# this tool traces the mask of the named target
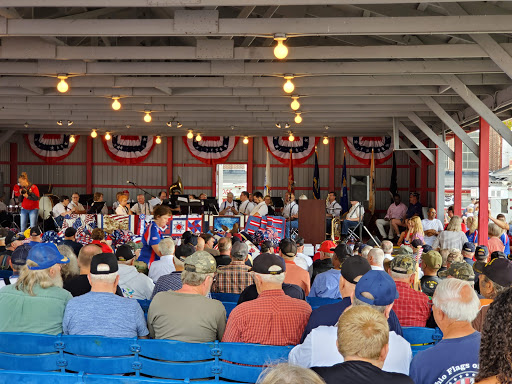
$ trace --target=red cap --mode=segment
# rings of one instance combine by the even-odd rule
[[[333,251],[332,249],[336,247],[336,244],[332,241],[329,240],[322,242],[321,247],[320,245],[319,251],[329,253],[333,253]]]

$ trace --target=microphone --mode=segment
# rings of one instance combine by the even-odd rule
[[[127,180],[126,183],[129,184],[134,184],[134,182]]]

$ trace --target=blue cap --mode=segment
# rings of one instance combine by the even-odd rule
[[[28,254],[27,260],[31,260],[37,264],[37,266],[27,267],[31,270],[40,270],[47,269],[51,267],[56,264],[65,264],[69,263],[69,259],[61,254],[58,249],[56,245],[52,243],[39,243],[31,248]]]
[[[467,252],[474,253],[476,250],[475,244],[471,242],[468,242],[464,243],[462,250]]]
[[[356,285],[355,292],[355,297],[361,301],[370,305],[381,306],[386,306],[393,303],[399,296],[394,280],[384,271],[372,270],[364,274]],[[372,295],[374,299],[370,299],[362,295],[365,291]]]
[[[27,261],[28,254],[31,248],[28,244],[23,244],[19,246],[13,251],[13,252],[11,256],[11,261],[13,265],[15,265],[22,266],[26,264],[26,259]]]

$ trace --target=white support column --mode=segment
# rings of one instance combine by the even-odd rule
[[[433,143],[437,145],[440,149],[442,151],[452,160],[454,160],[454,153],[443,140],[439,138],[439,136],[434,133],[428,126],[418,115],[412,112],[407,116],[422,132],[426,134],[428,138],[432,140]]]
[[[478,158],[479,155],[478,146],[460,126],[448,114],[432,97],[421,97],[424,103],[446,124],[463,142]]]
[[[421,160],[419,156],[415,154],[412,150],[406,150],[405,152],[407,153],[410,158],[420,166],[421,166]],[[400,147],[406,148],[410,147],[409,145],[405,143],[402,139],[399,139],[399,143]]]
[[[399,121],[397,121],[397,126],[400,131],[422,152],[427,159],[433,163],[435,162],[435,157],[416,136],[415,136]]]
[[[487,34],[471,34],[470,36],[489,56],[511,79],[512,77],[512,58],[491,36]]]
[[[473,109],[495,130],[510,144],[512,145],[512,132],[477,96],[455,75],[441,75],[442,77],[462,99],[464,99],[469,106]]]

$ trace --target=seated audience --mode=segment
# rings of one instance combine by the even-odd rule
[[[323,242],[318,250],[319,254],[319,259],[313,262],[313,272],[311,282],[313,283],[315,276],[319,274],[327,271],[333,268],[332,259],[334,254],[333,252],[337,244],[329,240]]]
[[[332,260],[333,265],[333,269],[327,271],[317,275],[309,293],[309,297],[319,297],[337,299],[342,299],[339,287],[339,283],[341,275],[340,268],[345,260],[352,256],[352,252],[349,246],[344,243],[340,243],[334,250],[334,256]]]
[[[156,294],[151,302],[148,313],[148,327],[152,338],[174,340],[199,343],[221,340],[226,326],[226,312],[223,304],[219,301],[205,297],[210,291],[216,269],[214,257],[204,251],[199,251],[186,258],[184,264],[184,270],[181,274],[182,288],[176,291],[167,291]]]
[[[136,301],[120,297],[115,294],[119,280],[118,262],[113,253],[102,253],[94,256],[91,262],[90,272],[88,278],[92,287],[90,292],[71,299],[67,304],[63,320],[63,334],[74,335],[91,335],[108,337],[147,338],[149,333],[142,309]]]
[[[284,294],[282,287],[285,277],[287,265],[282,258],[276,255],[264,254],[256,257],[252,270],[256,286],[259,293],[258,298],[241,304],[235,307],[229,317],[224,336],[222,342],[239,342],[272,345],[294,345],[298,343],[305,326],[311,313],[311,307],[306,302],[292,298]]]
[[[422,292],[429,296],[433,296],[434,293],[437,286],[441,280],[438,276],[438,272],[442,265],[442,257],[439,252],[433,250],[426,253],[423,253],[421,257],[421,267],[423,271],[424,275],[420,280]]]
[[[295,242],[297,246],[297,252],[296,256],[294,260],[296,264],[308,272],[311,278],[313,271],[313,266],[312,268],[313,261],[311,257],[303,253],[304,251],[304,239],[298,236],[296,237],[295,238]]]
[[[290,362],[303,367],[320,366],[331,366],[343,362],[343,356],[336,353],[335,342],[338,327],[334,326],[321,326],[312,330],[303,343],[293,348],[289,355]],[[385,271],[368,271],[359,281],[356,285],[354,295],[351,299],[353,303],[351,307],[364,306],[371,306],[384,315],[388,320],[394,301],[398,295],[394,281]],[[388,331],[390,340],[389,345],[389,353],[384,364],[383,371],[409,374],[409,367],[412,356],[411,347],[407,341],[392,331]]]
[[[494,222],[503,230],[502,234],[500,238],[503,243],[505,247],[503,252],[508,256],[509,254],[510,256],[510,239],[508,235],[509,231],[510,230],[509,225],[506,221],[506,218],[504,214],[498,214],[497,217],[497,221]]]
[[[464,262],[456,262],[451,264],[449,268],[442,272],[438,272],[438,276],[442,278],[453,278],[461,280],[466,281],[472,286],[474,286],[474,281],[475,275],[472,267],[468,264]]]
[[[61,254],[69,259],[69,263],[61,265],[61,274],[63,281],[63,283],[79,275],[80,271],[78,264],[78,259],[71,248],[66,245],[58,245],[57,248]]]
[[[432,245],[433,249],[437,250],[442,249],[451,249],[453,248],[461,250],[466,242],[468,242],[465,232],[461,230],[462,219],[458,216],[453,216],[450,221],[445,230],[439,234],[439,235]]]
[[[374,270],[378,270],[383,271],[384,269],[383,265],[384,259],[384,252],[382,249],[378,248],[371,248],[368,253],[366,257],[373,271]]]
[[[105,238],[105,232],[100,228],[95,228],[91,233],[92,242],[90,243],[97,245],[101,248],[103,254],[104,253],[114,253],[114,252],[110,246],[106,241]]]
[[[216,273],[216,281],[213,283],[211,291],[215,292],[239,294],[243,292],[243,290],[253,283],[252,275],[250,273],[250,267],[245,264],[248,259],[248,255],[249,249],[246,243],[236,242],[231,249],[231,262],[229,265],[219,266]]]
[[[30,246],[34,246],[40,243],[42,243],[42,233],[39,227],[38,226],[30,228],[30,242],[28,243]]]
[[[424,234],[422,225],[419,216],[415,216],[407,220],[407,227],[405,231],[401,233],[400,237],[397,243],[399,245],[411,245],[414,240],[420,240],[423,245],[424,241]]]
[[[470,217],[468,217],[466,221],[468,229],[469,230],[465,233],[468,239],[468,241],[474,243],[475,245],[478,244],[478,217],[474,216]]]
[[[217,266],[229,265],[231,261],[231,252],[232,242],[231,238],[224,237],[224,238],[219,239],[218,244],[219,252],[219,256],[215,256],[215,260],[217,264]]]
[[[472,382],[478,371],[478,356],[480,344],[480,333],[475,331],[471,325],[478,312],[480,304],[477,296],[474,290],[468,282],[457,279],[445,279],[437,286],[433,299],[433,314],[436,322],[443,334],[443,339],[434,346],[426,350],[418,352],[411,363],[410,374],[415,384],[453,383]]]
[[[75,236],[77,231],[76,229],[72,227],[68,227],[65,231],[64,236],[64,240],[61,244],[71,247],[75,255],[78,255],[83,245],[77,242]]]
[[[464,259],[460,250],[456,249],[452,248],[454,249],[450,249],[446,260],[446,266],[448,270],[452,264],[455,263],[460,263],[464,262]]]
[[[0,269],[8,269],[9,265],[9,259],[13,252],[18,246],[22,245],[25,238],[23,234],[17,234],[9,230],[6,235],[4,240],[5,248],[0,255],[0,259],[1,261],[0,265]]]
[[[147,275],[138,272],[134,264],[137,258],[135,253],[129,245],[123,244],[117,248],[115,256],[116,256],[119,264],[118,270],[119,280],[119,285],[122,290],[124,297],[140,300],[150,300],[154,287],[154,283]]]
[[[286,264],[286,271],[285,278],[284,282],[288,284],[294,284],[302,288],[307,296],[310,290],[310,278],[309,273],[302,268],[297,265],[294,260],[297,252],[297,247],[294,241],[290,239],[286,238],[279,243],[279,256],[283,258]]]
[[[204,233],[200,236],[204,239],[205,243],[205,247],[204,250],[211,254],[211,255],[215,257],[220,255],[219,251],[216,249],[214,249],[215,243],[215,238],[210,234]]]
[[[475,252],[475,258],[476,262],[481,262],[485,265],[489,260],[489,254],[487,246],[484,246],[480,245],[476,247]],[[479,273],[475,271],[475,289],[477,293],[480,293],[479,288]]]
[[[464,261],[472,266],[474,264],[474,260],[473,260],[475,253],[476,248],[474,243],[470,242],[466,242],[463,247],[462,250],[463,261]]]
[[[451,220],[454,216],[454,208],[453,206],[449,206],[447,210],[447,216],[445,219],[445,231]],[[467,232],[467,228],[464,222],[461,217],[460,228],[460,230],[465,233]]]
[[[381,244],[381,249],[383,250],[384,254],[384,258],[387,260],[392,260],[393,258],[392,254],[393,252],[393,243],[389,240],[383,240]]]
[[[382,313],[372,307],[364,306],[354,306],[343,313],[340,317],[337,328],[337,339],[336,344],[339,352],[345,361],[329,367],[313,367],[312,370],[319,374],[327,384],[355,383],[362,384],[415,384],[410,378],[402,373],[386,372],[383,368],[386,363],[387,357],[391,353],[391,338],[388,324]]]
[[[260,254],[266,253],[271,254],[275,254],[275,250],[272,242],[268,240],[266,240],[262,242],[260,246]]]
[[[399,233],[397,223],[400,224],[403,220],[407,211],[407,207],[401,202],[401,198],[399,194],[394,194],[393,197],[394,202],[389,206],[386,214],[384,219],[377,219],[376,224],[382,239],[385,240],[394,238],[394,230],[397,237]],[[386,235],[385,227],[389,227],[388,235]]]
[[[316,373],[311,370],[286,363],[281,363],[263,371],[258,379],[257,384],[326,384]]]
[[[422,220],[421,222],[424,232],[424,240],[426,244],[432,246],[434,242],[438,235],[442,232],[444,228],[442,222],[435,217],[437,213],[435,208],[432,207],[428,209],[427,218]]]
[[[172,238],[163,238],[158,244],[158,248],[161,254],[160,259],[153,262],[150,266],[148,276],[156,283],[161,276],[168,274],[172,272],[176,269],[174,263],[175,244]]]
[[[472,267],[480,273],[479,281],[480,293],[487,301],[486,305],[482,306],[475,319],[472,323],[473,328],[481,333],[486,321],[486,315],[489,309],[489,304],[500,294],[512,286],[512,264],[508,259],[502,258],[496,258],[485,264],[480,262],[476,264]]]
[[[88,279],[92,257],[96,255],[102,253],[102,249],[98,246],[94,244],[88,244],[81,249],[78,255],[78,264],[81,274],[64,282],[64,288],[71,293],[73,297],[79,296],[91,291],[91,286]],[[118,286],[116,294],[120,296],[124,296],[121,290]]]
[[[475,383],[488,384],[504,384],[509,382],[512,375],[512,361],[510,355],[511,330],[510,325],[512,321],[512,289],[507,289],[496,298],[496,299],[490,306],[487,313],[487,320],[483,326],[479,354],[479,368],[475,379]]]
[[[289,284],[283,283],[282,286],[283,292],[289,297],[301,300],[307,300],[304,291],[298,286],[294,284]],[[246,288],[240,295],[237,305],[238,305],[244,302],[249,301],[256,299],[259,295],[256,285],[253,283]]]
[[[19,277],[22,268],[26,263],[27,258],[29,252],[31,248],[28,244],[23,244],[15,249],[9,259],[9,265],[12,271],[13,272],[11,276],[0,279],[0,288],[1,288],[7,285],[11,285],[16,283]]]
[[[411,288],[415,281],[415,277],[417,268],[416,263],[413,257],[408,255],[398,255],[390,262],[390,274],[395,282],[399,294],[399,298],[395,300],[394,309],[400,322],[401,326],[406,327],[414,326],[419,327],[425,327],[427,321],[430,316],[430,308],[428,302],[428,296]]]
[[[505,246],[500,237],[502,236],[503,232],[503,231],[497,224],[491,223],[488,226],[488,236],[489,234],[488,245],[489,252],[491,255],[494,251],[498,251],[502,252],[505,250]]]
[[[55,335],[62,333],[62,320],[67,302],[72,298],[71,294],[62,288],[62,278],[60,272],[61,265],[70,262],[67,258],[60,254],[54,243],[41,243],[32,247],[28,253],[26,265],[22,267],[17,283],[3,287],[0,291],[0,332],[12,332],[37,333]]]

